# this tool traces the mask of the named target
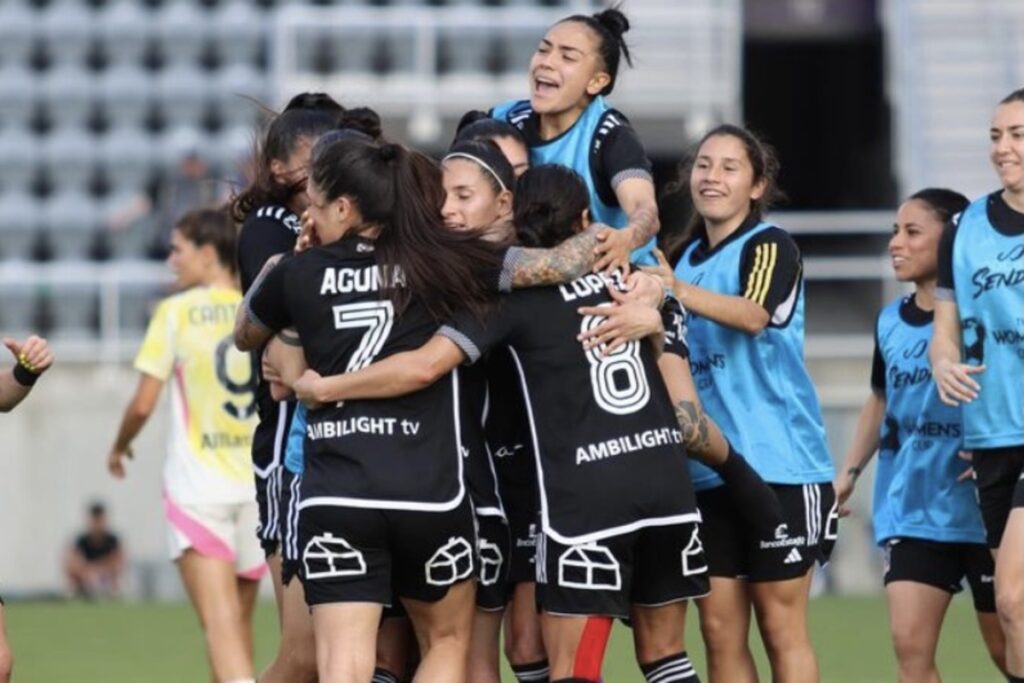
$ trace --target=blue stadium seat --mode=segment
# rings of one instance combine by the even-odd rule
[[[53,186],[59,190],[68,189],[76,189],[84,192],[95,172],[98,148],[95,136],[76,126],[54,129],[43,139],[41,150],[42,161]]]
[[[30,259],[31,251],[37,236],[37,225],[41,222],[40,203],[27,192],[18,190],[8,190],[0,194],[0,247],[3,259]],[[5,289],[3,309],[7,307],[7,293]]]
[[[267,14],[258,10],[245,0],[232,0],[213,13],[213,31],[219,55],[224,65],[244,64],[253,65],[264,43],[268,24]]]
[[[156,93],[161,112],[167,125],[171,127],[186,126],[198,126],[202,120],[213,93],[213,85],[209,74],[179,61],[160,72],[156,78]]]
[[[41,153],[41,140],[29,131],[19,126],[12,124],[0,128],[0,150],[3,150],[0,162],[0,188],[5,192],[16,192],[29,193],[31,185],[36,175]]]
[[[167,4],[156,13],[156,33],[164,56],[172,63],[195,65],[209,37],[210,13],[192,3],[190,0],[169,0]]]
[[[45,72],[41,77],[41,98],[52,124],[58,127],[78,126],[85,128],[95,102],[95,79],[92,73],[86,71],[77,63],[67,63]]]
[[[141,126],[155,97],[155,86],[154,79],[136,65],[122,63],[104,71],[97,82],[97,90],[106,115],[113,128],[121,127]]]
[[[114,0],[99,11],[97,25],[97,34],[112,65],[140,65],[149,40],[153,37],[155,13],[143,7],[139,0]]]
[[[56,0],[43,11],[39,21],[38,29],[50,57],[57,65],[81,64],[90,48],[96,20],[96,13],[79,0]]]
[[[0,67],[0,125],[27,127],[33,115],[39,93],[40,85],[39,81],[34,74],[19,64],[5,64]]]
[[[23,0],[5,0],[0,6],[0,65],[9,66],[27,65],[33,46],[33,38],[36,34],[37,16],[27,5]]]
[[[241,125],[251,126],[258,122],[262,114],[260,106],[268,103],[268,84],[265,74],[246,63],[237,63],[221,70],[215,74],[212,97],[223,127],[230,128]]]
[[[100,224],[100,208],[98,200],[83,190],[75,187],[69,187],[49,196],[43,206],[42,217],[42,224],[49,234],[55,257],[63,260],[88,258],[89,252]]]
[[[103,169],[111,187],[112,194],[124,193],[135,194],[142,192],[148,182],[155,163],[155,142],[152,136],[133,126],[112,129],[98,141],[98,162]]]

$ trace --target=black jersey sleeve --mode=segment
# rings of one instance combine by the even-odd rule
[[[664,352],[674,354],[685,360],[689,358],[689,352],[686,337],[685,315],[682,306],[675,297],[670,296],[666,299],[661,311],[663,323],[665,330],[665,345]]]
[[[880,394],[885,392],[886,388],[886,369],[884,359],[881,353],[877,338],[874,346],[870,383],[873,391]]]
[[[243,292],[248,291],[265,263],[272,256],[293,250],[297,238],[299,225],[293,213],[280,207],[264,207],[252,213],[244,222],[238,237],[237,256],[239,274]]]
[[[289,268],[296,259],[289,253],[260,279],[255,282],[246,297],[245,304],[252,319],[269,330],[277,331],[293,326],[293,321],[286,301],[286,275]]]
[[[946,224],[939,244],[938,259],[938,278],[935,296],[943,300],[954,300],[954,292],[955,286],[953,262],[953,249],[960,215],[958,214],[953,220]]]
[[[771,228],[758,233],[745,244],[743,254],[740,260],[740,279],[742,296],[762,306],[773,319],[788,320],[788,312],[782,311],[783,315],[776,315],[783,304],[795,300],[794,293],[802,273],[802,264],[799,249],[789,234],[779,228]]]
[[[482,319],[465,310],[454,315],[450,321],[439,329],[438,334],[447,337],[463,351],[469,364],[475,363],[492,348],[507,339],[514,324],[513,318],[515,306],[509,306],[507,300],[503,300]]]
[[[604,116],[595,135],[592,163],[597,188],[602,201],[612,207],[620,205],[614,191],[620,182],[628,179],[641,178],[653,182],[653,166],[645,151],[638,135],[625,116],[615,110],[609,110]]]

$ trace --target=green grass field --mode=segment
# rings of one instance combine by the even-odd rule
[[[96,604],[20,603],[7,606],[7,624],[15,655],[15,683],[185,683],[209,681],[198,627],[186,604]],[[825,683],[879,683],[895,680],[894,659],[888,637],[886,608],[883,600],[860,598],[823,598],[812,602],[811,627]],[[940,650],[940,668],[946,683],[997,683],[1001,680],[986,658],[969,599],[957,598],[948,615]],[[604,678],[609,683],[643,683],[633,661],[629,630],[617,625],[606,658]],[[276,617],[271,603],[261,604],[257,616],[257,660],[261,666],[271,658],[276,644]],[[704,667],[698,631],[692,613],[689,634],[690,651],[701,673]],[[766,671],[759,644],[755,647],[762,672]],[[504,681],[515,680],[505,671]]]

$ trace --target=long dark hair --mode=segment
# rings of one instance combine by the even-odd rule
[[[361,136],[332,137],[314,146],[310,167],[310,179],[329,202],[345,195],[357,205],[365,224],[379,226],[375,256],[382,268],[397,268],[403,274],[404,286],[391,286],[396,278],[384,277],[387,288],[382,294],[393,301],[397,310],[402,311],[413,298],[422,303],[435,319],[443,322],[459,309],[466,308],[478,316],[483,314],[494,293],[490,282],[501,269],[501,252],[494,246],[481,239],[478,234],[445,229],[441,216],[444,194],[439,166],[424,155],[396,144],[365,139]]]
[[[582,178],[573,170],[560,165],[548,164],[534,167],[524,172],[517,182],[514,203],[514,221],[519,242],[524,247],[550,248],[559,244],[577,232],[583,211],[589,208],[589,194]]]
[[[174,227],[183,237],[197,246],[212,245],[217,255],[219,263],[233,273],[238,271],[235,256],[237,240],[237,230],[226,209],[222,208],[202,208],[189,211],[178,220]]]
[[[723,136],[734,137],[742,143],[753,171],[753,184],[764,182],[765,188],[761,196],[750,201],[748,219],[760,220],[772,206],[786,197],[777,184],[780,165],[773,147],[746,128],[732,124],[720,124],[706,133],[687,155],[680,164],[677,179],[667,185],[664,194],[669,195],[681,192],[689,193],[690,177],[701,147],[712,137]],[[703,217],[694,209],[686,226],[678,238],[669,241],[665,249],[670,261],[674,261],[688,242],[697,237],[707,236]]]
[[[325,93],[300,93],[292,98],[281,112],[271,119],[264,135],[254,150],[254,178],[247,188],[231,199],[231,216],[240,223],[254,210],[265,205],[288,205],[296,194],[304,190],[304,178],[291,183],[278,183],[271,172],[271,162],[276,159],[282,161],[289,159],[303,141],[316,139],[325,132],[338,128],[354,128],[375,138],[381,135],[380,117],[373,110],[366,108],[347,109]]]
[[[573,22],[581,23],[590,28],[598,38],[598,51],[606,71],[610,77],[610,82],[601,90],[600,95],[608,95],[613,91],[617,78],[621,58],[624,57],[629,66],[633,65],[632,58],[629,48],[624,39],[624,34],[630,30],[630,23],[625,14],[616,6],[591,15],[572,15],[557,23]]]
[[[911,195],[907,200],[919,200],[926,204],[937,216],[943,224],[949,223],[954,216],[966,209],[971,202],[966,196],[956,191],[944,188],[925,188]]]
[[[511,139],[520,144],[525,149],[529,149],[526,140],[522,132],[516,127],[505,121],[493,118],[485,112],[478,110],[470,110],[464,114],[458,123],[455,136],[452,145],[464,141],[482,140]]]
[[[503,190],[513,191],[516,184],[515,174],[513,168],[496,143],[488,139],[456,142],[446,153],[443,161],[460,158],[474,162],[478,167],[494,193],[498,196]]]

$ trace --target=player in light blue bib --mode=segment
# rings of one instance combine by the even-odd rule
[[[772,151],[744,128],[723,124],[705,135],[679,185],[689,188],[696,213],[674,273],[659,251],[659,272],[687,310],[691,372],[707,414],[776,493],[787,521],[769,534],[757,533],[744,522],[715,473],[697,464],[690,465],[704,522],[705,549],[712,586],[711,594],[698,602],[709,655],[709,678],[722,681],[756,680],[757,673],[747,644],[751,609],[756,612],[775,680],[817,679],[817,664],[808,633],[806,615],[813,566],[828,559],[836,533],[831,457],[828,451],[817,396],[803,363],[804,296],[799,249],[785,231],[761,219],[773,197],[778,166]]]
[[[953,191],[929,188],[912,195],[899,209],[888,249],[898,281],[914,283],[915,292],[890,303],[878,315],[871,385],[873,390],[862,411],[842,469],[836,480],[837,497],[841,505],[851,496],[859,474],[878,450],[873,501],[873,523],[876,542],[885,548],[885,583],[890,612],[890,623],[901,681],[939,680],[935,654],[944,617],[953,594],[960,591],[965,577],[970,585],[981,632],[992,659],[1003,668],[1005,641],[995,613],[994,564],[985,542],[985,532],[973,482],[962,475],[968,465],[957,455],[963,444],[961,409],[941,402],[928,365],[928,349],[933,327],[935,290],[938,274],[938,245],[944,224],[968,205],[968,199]]]
[[[996,558],[995,587],[1000,620],[1007,639],[1007,665],[1010,681],[1024,682],[1024,551],[1024,409],[1024,88],[1008,95],[997,105],[990,128],[990,157],[1003,188],[972,202],[945,232],[940,248],[934,330],[930,351],[933,377],[942,401],[950,405],[962,405],[965,448],[972,451],[978,498],[989,544]]]
[[[621,57],[631,64],[631,56],[622,36],[630,28],[626,17],[614,8],[591,15],[572,15],[553,25],[542,40],[530,63],[530,99],[502,103],[493,108],[490,115],[520,128],[530,149],[530,163],[534,166],[553,163],[568,166],[581,175],[589,190],[591,219],[615,229],[602,232],[595,271],[625,266],[628,262],[654,264],[652,254],[659,225],[652,166],[637,135],[624,115],[609,106],[604,98],[614,89]]]

